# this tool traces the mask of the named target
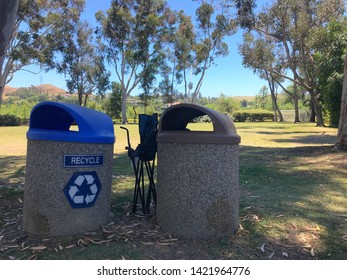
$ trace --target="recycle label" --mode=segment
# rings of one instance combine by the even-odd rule
[[[72,208],[85,208],[92,207],[96,200],[101,189],[101,184],[97,174],[95,171],[91,171],[87,172],[75,172],[70,179],[64,188],[64,192]]]

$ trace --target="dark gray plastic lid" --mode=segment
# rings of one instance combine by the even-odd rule
[[[162,143],[193,143],[216,144],[240,144],[240,136],[237,135],[235,126],[232,120],[227,116],[209,108],[204,107],[191,104],[179,104],[170,107],[165,110],[160,120],[158,133],[157,136],[157,142]],[[213,131],[190,131],[187,127],[188,123],[197,117],[203,116],[206,115],[211,119],[213,126]]]

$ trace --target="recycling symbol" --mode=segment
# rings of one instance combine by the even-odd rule
[[[97,174],[94,170],[89,172],[75,172],[70,179],[64,188],[64,192],[72,208],[85,208],[92,207],[96,200],[101,189],[101,184]]]

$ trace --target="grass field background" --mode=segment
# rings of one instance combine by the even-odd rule
[[[129,215],[134,179],[130,163],[124,148],[127,144],[125,131],[120,129],[119,125],[115,126],[116,142],[114,150],[112,211],[115,215],[114,221],[97,232],[74,236],[58,238],[38,238],[32,237],[21,231],[21,215],[25,182],[26,127],[0,127],[0,259],[7,259],[182,259],[347,259],[347,164],[346,153],[333,150],[336,139],[336,129],[317,127],[313,124],[265,123],[236,123],[237,131],[241,137],[240,152],[240,230],[236,235],[210,241],[192,241],[180,239],[160,230],[151,217]],[[130,130],[132,144],[135,148],[139,140],[137,125],[132,124],[125,126]],[[191,124],[189,128],[193,130],[212,130],[212,124]]]

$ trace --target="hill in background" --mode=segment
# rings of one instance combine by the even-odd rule
[[[42,93],[52,94],[55,95],[64,94],[67,92],[63,89],[62,89],[50,84],[43,84],[36,87],[40,90],[41,90]]]
[[[241,102],[245,100],[245,101],[250,102],[254,102],[255,98],[255,96],[233,96],[231,97],[237,101]]]
[[[33,86],[27,89],[33,89],[37,92],[42,94],[55,95],[59,95],[64,94],[67,92],[63,89],[62,89],[50,84],[44,84],[37,86]],[[16,95],[16,93],[24,91],[23,90],[23,88],[16,88],[8,86],[5,86],[4,94],[3,95],[3,99],[5,100],[9,97],[15,97]]]
[[[3,92],[3,97],[6,98],[6,96],[10,93],[16,92],[17,90],[18,89],[13,87],[7,86],[5,86],[4,93]]]
[[[66,90],[60,88],[50,84],[44,84],[40,85],[31,87],[35,89],[35,91],[43,94],[54,95],[59,95],[66,94]],[[3,97],[5,101],[9,96],[15,97],[16,96],[16,92],[20,91],[24,88],[16,88],[9,86],[5,86],[4,95]],[[244,101],[244,100],[248,102],[254,102],[255,96],[232,96],[233,99],[240,102]]]

